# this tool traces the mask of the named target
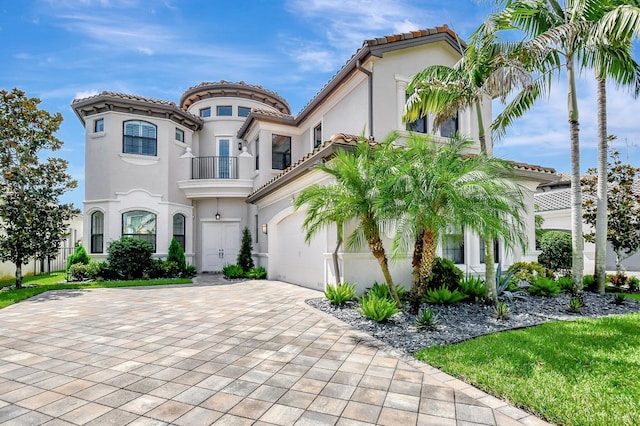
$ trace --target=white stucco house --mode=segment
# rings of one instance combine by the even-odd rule
[[[106,244],[126,234],[149,240],[158,256],[165,256],[172,236],[183,244],[188,259],[200,271],[220,271],[225,264],[235,263],[242,229],[247,226],[253,235],[256,263],[267,268],[270,278],[319,289],[335,280],[330,254],[335,245],[335,229],[328,229],[306,244],[301,226],[305,211],[295,212],[292,203],[298,193],[308,185],[328,179],[312,166],[329,158],[337,148],[355,144],[364,128],[370,140],[381,140],[393,130],[405,137],[411,132],[431,132],[432,117],[408,124],[401,119],[407,85],[413,75],[431,64],[452,65],[460,59],[464,43],[446,26],[428,29],[368,40],[300,112],[293,116],[285,99],[268,89],[242,82],[206,82],[187,89],[178,103],[110,92],[72,101],[72,107],[86,130],[86,155],[84,243],[94,258],[106,257]],[[535,260],[533,193],[539,184],[554,180],[554,169],[514,162],[518,181],[527,189],[529,246],[508,256],[499,246],[499,261]],[[340,252],[342,278],[357,283],[363,288],[383,279],[374,258],[364,246],[361,250]],[[454,259],[466,272],[482,273],[484,269],[482,247],[477,236],[462,230],[463,238],[453,238],[440,248],[441,255]],[[456,131],[477,136],[476,112],[463,109],[434,135],[444,141]],[[410,284],[410,261],[392,263],[396,281]],[[491,118],[491,103],[489,99],[483,106],[484,117]]]
[[[571,184],[570,175],[560,174],[557,180],[540,186],[534,197],[535,201],[536,213],[544,219],[542,227],[546,230],[556,230],[571,233],[571,202],[570,198]],[[595,243],[584,241],[584,274],[594,274],[595,264]],[[637,253],[622,261],[622,266],[625,271],[634,272],[640,272],[640,253]],[[616,270],[616,259],[615,254],[610,244],[607,244],[606,270],[612,272]],[[632,189],[640,195],[640,181],[635,181]],[[594,228],[583,222],[583,232],[592,232]]]

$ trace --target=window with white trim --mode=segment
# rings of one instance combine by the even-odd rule
[[[178,213],[173,216],[173,238],[175,238],[180,245],[184,251],[185,250],[186,236],[186,229],[185,225],[186,223],[186,219],[184,215],[180,213]]]
[[[251,108],[249,107],[238,106],[238,116],[241,117],[246,117],[250,114],[251,110]]]
[[[91,243],[90,245],[91,253],[103,253],[104,227],[104,215],[102,211],[97,211],[91,214]]]
[[[315,148],[319,147],[322,143],[322,122],[315,127],[313,131],[314,139],[314,148]]]
[[[281,170],[285,169],[291,165],[291,137],[282,135],[272,134],[272,169]]]
[[[203,118],[210,117],[211,117],[211,109],[210,107],[206,107],[199,110],[199,116]]]
[[[130,237],[146,241],[152,246],[154,253],[156,249],[156,239],[157,219],[155,214],[151,212],[140,210],[134,210],[122,214],[122,236]]]
[[[232,116],[232,106],[217,106],[216,109],[216,115],[219,116]]]
[[[148,122],[136,120],[132,120],[123,122],[123,152],[125,153],[142,155],[157,156],[157,127],[153,124]]]
[[[94,122],[94,132],[96,133],[103,132],[104,130],[104,119],[102,118],[98,119],[97,118]]]
[[[455,115],[447,119],[440,127],[440,135],[443,137],[450,137],[448,138],[454,137],[459,130],[459,117],[457,112]]]
[[[443,257],[452,261],[456,264],[464,264],[465,260],[464,251],[464,236],[461,232],[460,234],[449,234],[445,236],[443,243]]]
[[[184,143],[184,132],[182,129],[176,128],[175,129],[175,140]]]

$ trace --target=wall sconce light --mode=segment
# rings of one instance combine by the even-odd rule
[[[221,216],[219,212],[218,205],[219,200],[220,199],[216,198],[216,211],[215,218],[216,220],[220,220]]]
[[[218,220],[220,220],[221,216],[219,213],[216,213],[215,215],[215,219]]]
[[[264,234],[268,234],[268,226],[266,223],[262,225],[262,231]]]
[[[242,151],[242,142],[238,142],[238,150],[241,151]]]

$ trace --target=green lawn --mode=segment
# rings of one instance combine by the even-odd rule
[[[38,284],[38,287],[29,288],[25,288],[18,290],[6,290],[0,291],[0,309],[26,299],[50,290],[73,289],[103,288],[120,287],[145,286],[173,284],[183,284],[192,283],[191,279],[184,279],[180,278],[172,279],[139,280],[127,281],[114,281],[94,282],[83,284],[65,282],[65,272],[60,272],[49,275],[30,276],[23,279],[23,284]],[[14,284],[15,280],[0,280],[0,287],[6,286]]]
[[[566,425],[637,425],[640,418],[640,381],[637,376],[640,369],[640,313],[621,316],[550,323],[526,329],[493,334],[455,345],[426,348],[416,354],[417,358],[528,410],[554,423]]]

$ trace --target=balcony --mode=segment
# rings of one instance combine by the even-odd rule
[[[243,198],[249,195],[253,189],[253,163],[251,155],[244,158],[242,154],[238,157],[221,156],[191,157],[191,179],[177,182],[178,186],[183,192],[187,198],[194,199],[229,197],[230,198]]]
[[[220,156],[208,156],[206,157],[195,157],[191,158],[191,179],[238,179],[238,157]]]

